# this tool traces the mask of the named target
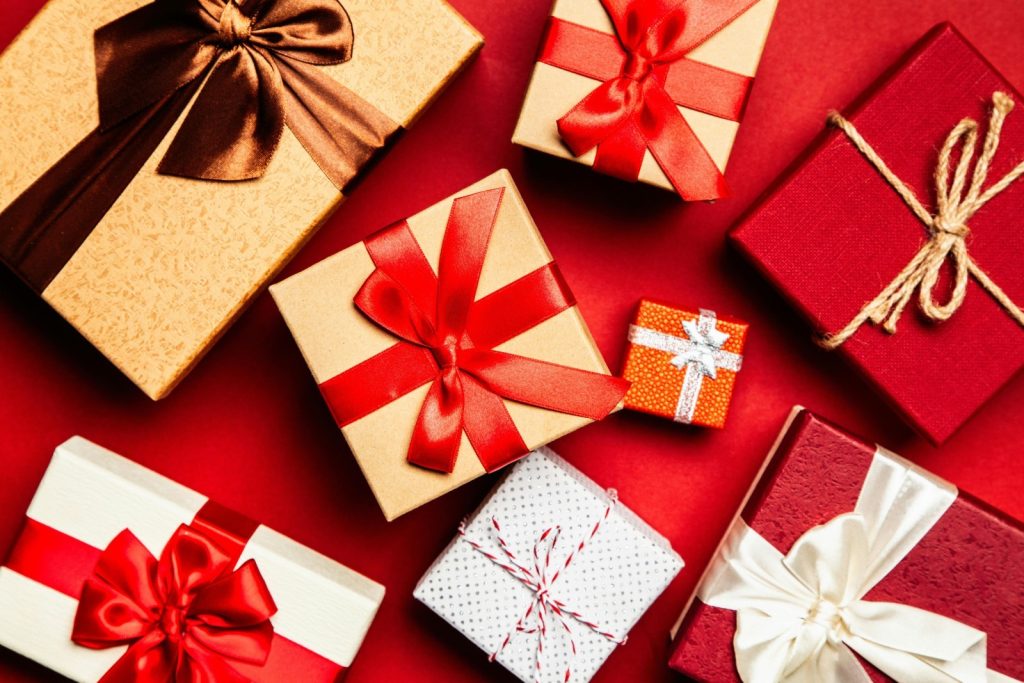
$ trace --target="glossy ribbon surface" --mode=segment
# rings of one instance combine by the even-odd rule
[[[429,388],[417,419],[408,452],[409,462],[432,470],[452,472],[464,431],[486,470],[498,469],[529,452],[502,399],[596,420],[607,416],[624,396],[628,384],[622,379],[494,350],[499,345],[576,304],[553,263],[539,269],[477,301],[475,297],[483,263],[504,193],[500,188],[455,199],[442,243],[438,275],[434,273],[406,223],[398,223],[364,241],[376,268],[355,297],[355,305],[370,320],[400,340],[394,346],[322,384],[321,389],[339,425],[344,426],[429,383]]]
[[[603,82],[558,121],[558,131],[576,157],[597,148],[595,169],[632,181],[637,181],[645,154],[648,149],[682,198],[689,200],[717,199],[728,195],[724,177],[676,105],[733,121],[739,121],[753,79],[686,58],[687,54],[709,39],[753,5],[756,0],[600,0],[614,24],[615,36],[552,17],[539,61]]]
[[[320,67],[351,60],[354,36],[350,18],[337,0],[156,0],[96,30],[95,51],[100,125],[0,214],[0,257],[36,290],[41,292],[74,254],[192,103],[157,168],[160,173],[204,180],[239,181],[262,177],[275,153],[286,125],[333,183],[342,190],[399,126],[364,100],[326,75]]]
[[[253,559],[234,569],[237,560],[197,529],[183,524],[172,536],[158,561],[129,530],[122,531],[103,551],[91,577],[83,585],[71,639],[80,646],[99,649],[128,645],[127,651],[101,679],[101,683],[161,682],[202,683],[210,681],[244,683],[250,679],[231,666],[235,661],[260,665],[267,661],[274,630],[269,620],[277,609]]]
[[[1008,678],[987,670],[987,634],[945,616],[897,603],[869,601],[863,598],[902,561],[939,520],[957,497],[956,488],[894,455],[878,449],[854,510],[804,533],[785,556],[739,518],[697,594],[705,604],[738,612],[734,643],[737,668],[744,683],[835,681],[870,683],[871,679],[858,660],[856,654],[899,683],[981,683]]]

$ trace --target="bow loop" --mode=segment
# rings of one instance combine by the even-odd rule
[[[338,0],[305,0],[301,3],[273,0],[260,10],[252,30],[251,41],[254,45],[273,51],[282,56],[304,63],[322,66],[340,64],[348,61],[352,58],[354,42],[354,31],[350,17]]]
[[[209,539],[189,526],[181,525],[168,542],[157,561],[129,530],[122,531],[103,551],[92,576],[84,584],[74,622],[72,641],[95,650],[129,644],[128,650],[102,678],[103,683],[127,683],[140,680],[162,681],[175,680],[193,683],[247,680],[230,663],[234,661],[262,664],[268,656],[273,635],[270,619],[277,609],[253,560],[233,571],[234,560]]]

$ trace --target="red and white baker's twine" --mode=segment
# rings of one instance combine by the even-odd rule
[[[617,502],[617,493],[609,489],[609,501],[603,513],[595,522],[590,532],[552,573],[552,557],[561,534],[561,527],[557,525],[545,529],[534,544],[532,568],[525,566],[505,540],[499,521],[492,516],[491,521],[502,556],[489,551],[478,542],[467,536],[465,522],[459,525],[459,534],[464,542],[525,586],[534,594],[534,599],[498,648],[490,656],[491,661],[497,658],[518,633],[539,634],[535,662],[535,683],[541,683],[541,663],[550,620],[558,624],[567,633],[572,659],[577,655],[577,648],[571,624],[572,620],[616,644],[624,644],[627,640],[603,629],[597,624],[552,595],[553,586],[562,574],[595,536]],[[564,681],[568,683],[571,677],[571,662],[565,671]],[[535,625],[527,625],[531,618],[535,618]]]

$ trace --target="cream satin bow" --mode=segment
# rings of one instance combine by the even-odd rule
[[[879,448],[854,510],[806,532],[785,555],[739,519],[697,594],[705,604],[738,612],[734,645],[737,668],[744,683],[819,683],[832,681],[870,683],[870,678],[856,658],[854,652],[900,683],[982,683],[1009,678],[987,670],[986,634],[952,619],[907,605],[864,600],[864,596],[907,556],[957,498],[956,488]]]

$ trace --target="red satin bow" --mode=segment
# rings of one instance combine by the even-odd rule
[[[570,150],[578,157],[597,147],[595,169],[633,182],[637,179],[648,148],[678,193],[686,200],[717,199],[729,194],[723,175],[675,105],[679,105],[736,122],[740,119],[752,79],[684,57],[753,5],[756,0],[601,0],[615,27],[617,37],[558,19],[551,19],[540,61],[604,82],[558,121],[558,130]]]
[[[129,645],[125,653],[101,679],[101,683],[159,682],[200,683],[242,683],[250,680],[232,667],[232,661],[261,665],[267,660],[274,631],[269,619],[277,610],[255,562],[250,560],[234,571],[235,560],[208,538],[191,526],[183,525],[173,534],[158,562],[129,530],[122,531],[104,550],[91,577],[84,583],[74,624],[72,639],[79,646],[100,649]]]
[[[355,304],[364,315],[402,341],[380,354],[320,386],[339,424],[350,423],[424,384],[431,384],[415,425],[407,460],[427,468],[447,472],[453,471],[463,431],[488,472],[503,466],[529,452],[501,399],[505,399],[596,420],[613,411],[629,386],[624,380],[499,351],[493,348],[575,304],[572,296],[552,263],[477,301],[476,292],[483,262],[504,192],[500,188],[455,199],[443,240],[437,277],[404,221],[367,239],[364,244],[377,267],[355,297]]]

